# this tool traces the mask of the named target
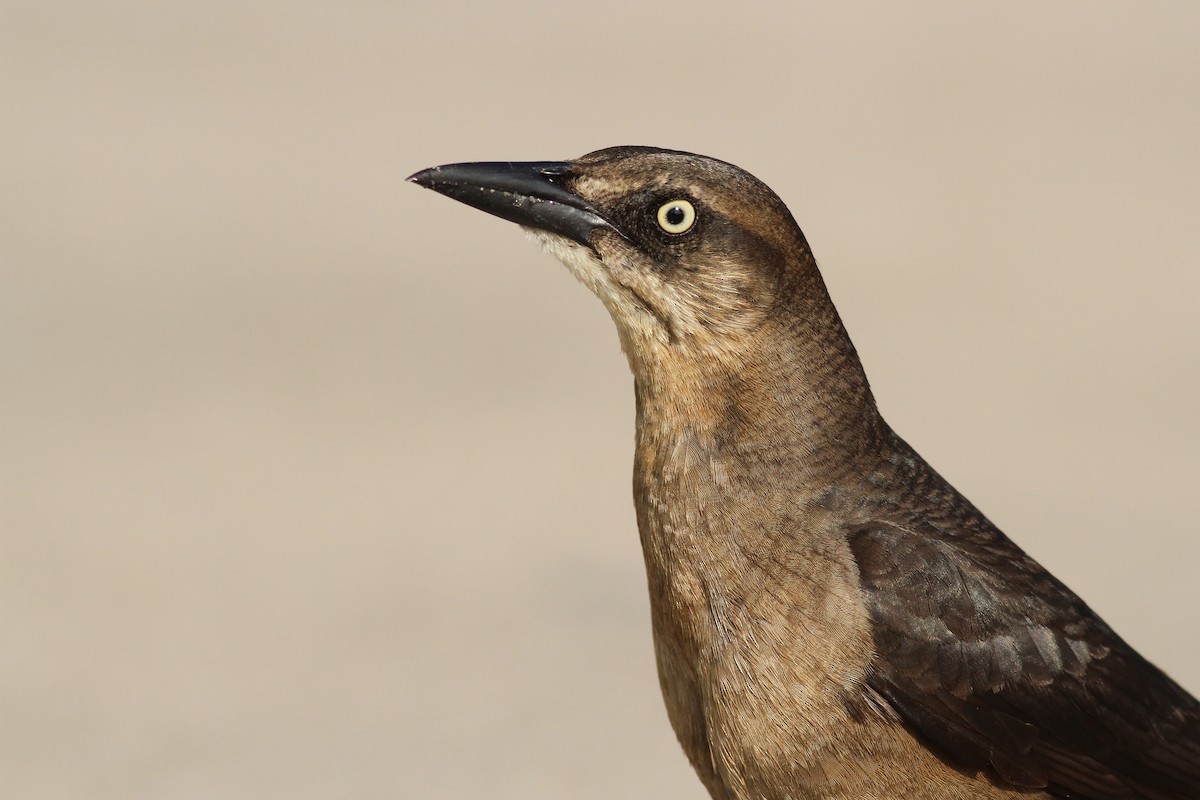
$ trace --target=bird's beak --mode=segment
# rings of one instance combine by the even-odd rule
[[[571,172],[574,166],[572,162],[479,162],[451,164],[427,169],[410,176],[408,180],[479,209],[516,223],[558,234],[591,248],[590,235],[597,227],[610,227],[608,222],[585,200],[567,189],[558,181]]]

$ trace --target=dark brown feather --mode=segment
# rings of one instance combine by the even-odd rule
[[[1177,800],[1200,798],[1200,703],[1120,639],[1085,603],[1016,546],[897,438],[893,453],[869,479],[890,501],[873,509],[872,520],[854,526],[847,534],[869,602],[878,654],[870,681],[916,733],[960,767],[991,770],[1001,781],[1016,787],[1045,787],[1057,796],[1103,800],[1126,798]]]

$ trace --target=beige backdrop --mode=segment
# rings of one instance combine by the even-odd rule
[[[633,415],[630,378],[603,308],[512,226],[403,182],[409,172],[444,161],[567,158],[605,145],[643,143],[702,152],[741,164],[776,188],[806,230],[891,423],[1026,548],[1075,588],[1144,653],[1194,691],[1200,690],[1199,546],[1200,408],[1200,12],[1195,4],[944,4],[799,6],[703,3],[427,3],[401,2],[2,3],[0,85],[0,794],[15,798],[465,798],[703,798],[672,736],[658,696],[629,484]]]

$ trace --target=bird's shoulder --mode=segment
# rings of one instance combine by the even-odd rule
[[[880,475],[874,476],[879,504],[847,526],[846,534],[869,609],[876,652],[868,680],[913,731],[948,760],[964,768],[988,770],[1002,782],[1018,787],[1045,787],[1068,798],[1196,798],[1200,785],[1200,703],[1131,648],[1082,600],[1011,541],[906,446],[897,449]]]

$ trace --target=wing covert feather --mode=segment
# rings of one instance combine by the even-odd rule
[[[877,655],[870,681],[916,733],[960,767],[991,770],[1001,781],[1017,787],[1044,788],[1060,796],[1096,800],[1135,798],[1171,800],[1200,797],[1200,710],[1196,700],[1121,640],[1087,605],[982,518],[953,531],[916,520],[904,525],[881,521],[865,523],[847,532],[872,616]]]

